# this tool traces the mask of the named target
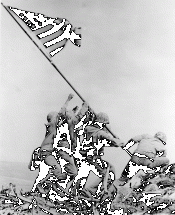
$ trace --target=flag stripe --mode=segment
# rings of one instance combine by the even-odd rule
[[[77,30],[76,28],[71,32],[70,37],[70,41],[75,45],[80,47],[81,45],[81,34],[76,34],[75,31],[81,32],[80,31],[82,30],[80,29]]]
[[[50,51],[50,55],[53,56],[59,52],[63,49],[65,45],[63,46],[58,48],[52,51]]]
[[[80,40],[81,39],[81,35],[75,34],[71,34],[72,39]]]
[[[45,47],[48,47],[54,44],[55,43],[57,43],[65,39],[67,34],[68,34],[67,31],[63,31],[61,35],[45,43],[44,42]]]
[[[73,28],[69,21],[64,18],[51,18],[46,16],[42,14],[37,14],[32,12],[26,11],[11,7],[7,6],[9,10],[17,15],[30,29],[33,33],[40,41],[45,48],[47,53],[49,51],[50,56],[53,57],[53,56],[64,48],[68,40],[69,40],[75,45],[80,47],[81,33],[79,36],[80,30],[80,28]]]
[[[61,23],[61,25],[54,26],[53,28],[49,30],[38,35],[40,37],[38,38],[43,38],[52,34],[62,29],[63,30],[65,31],[64,23]]]
[[[73,31],[75,34],[80,36],[81,38],[81,28],[77,28],[76,26],[73,30]]]
[[[66,45],[67,39],[64,39],[58,43],[55,44],[51,46],[47,47],[44,45],[47,49],[49,52],[50,53],[54,51],[59,48],[64,47]]]
[[[33,31],[36,36],[37,36],[50,30],[54,27],[54,26],[50,24],[46,26],[39,29]],[[39,39],[41,38],[39,37],[38,37]]]
[[[46,37],[51,34],[53,34],[58,31],[58,26],[56,26],[58,25],[54,26],[48,30],[47,29],[44,33],[43,31],[42,33],[37,35],[38,38],[40,39]],[[60,26],[59,31],[63,29],[62,28],[64,27],[64,22],[62,22]]]
[[[60,29],[60,30],[52,34],[40,39],[41,40],[43,44],[57,38],[63,34],[64,32],[64,30]]]

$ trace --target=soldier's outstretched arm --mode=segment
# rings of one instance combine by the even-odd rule
[[[135,144],[139,142],[143,139],[147,139],[152,138],[152,136],[148,134],[141,134],[143,135],[138,135],[132,138],[125,144],[124,148],[127,149],[128,149]]]
[[[70,93],[66,101],[62,107],[61,108],[61,109],[58,114],[57,119],[57,127],[61,119],[62,115],[64,115],[66,111],[68,105],[70,101],[74,96],[72,93]]]
[[[83,117],[84,117],[88,110],[88,103],[86,102],[85,101],[82,105],[81,109],[79,111],[75,117],[74,116],[73,122],[75,125],[79,123]]]
[[[84,118],[86,113],[88,110],[88,104],[85,102],[84,102],[81,109],[79,110],[78,114],[74,117],[72,119],[68,120],[68,126],[69,134],[70,144],[72,148],[72,146],[76,142],[75,133],[75,128],[77,128],[81,126],[82,119]]]
[[[66,110],[70,100],[74,97],[74,95],[70,93],[66,101],[59,112],[59,115],[65,115]]]
[[[112,142],[112,145],[119,147],[123,147],[125,143],[124,142],[124,141],[117,137],[118,138],[114,137],[116,138],[113,138],[111,142]]]
[[[102,137],[104,140],[105,146],[107,146],[111,147],[109,146],[114,147],[122,147],[124,145],[124,141],[118,137],[113,137],[105,132],[104,131]]]

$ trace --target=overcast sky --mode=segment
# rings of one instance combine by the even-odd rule
[[[62,1],[58,0],[18,0],[14,1],[3,0],[3,4],[21,9],[44,14],[50,17],[59,17],[68,19],[75,27],[82,27],[82,47],[78,47],[69,42],[64,50],[52,58],[54,62],[71,83],[96,112],[105,112],[109,115],[112,131],[126,141],[136,135],[147,133],[154,135],[158,131],[166,132],[168,140],[167,142],[168,156],[171,162],[175,162],[175,131],[175,57],[175,0],[161,0],[157,1],[147,0],[116,0],[104,1],[90,0],[76,1],[66,0]],[[46,115],[51,111],[58,111],[66,100],[69,93],[73,93],[73,91],[45,58],[5,10],[1,5],[1,123],[0,160],[28,162],[34,149],[40,146],[45,134]],[[81,100],[75,95],[70,107],[81,104]]]

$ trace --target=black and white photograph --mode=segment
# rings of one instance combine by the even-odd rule
[[[171,214],[175,213],[175,1],[171,0],[73,0],[1,0],[0,16],[1,20],[1,29],[0,100],[1,131],[0,136],[0,215],[38,215],[126,215]]]

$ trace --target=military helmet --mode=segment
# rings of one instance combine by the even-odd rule
[[[101,112],[97,114],[96,117],[96,121],[97,121],[101,123],[109,124],[109,118],[107,114],[105,113]]]
[[[47,121],[50,122],[54,120],[56,120],[57,115],[58,117],[58,112],[50,112],[47,116]]]
[[[167,139],[166,135],[162,132],[158,132],[153,136],[159,139],[165,143],[166,143]]]

